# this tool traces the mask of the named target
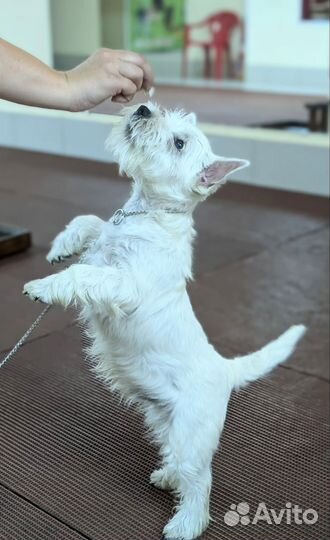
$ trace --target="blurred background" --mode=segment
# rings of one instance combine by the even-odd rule
[[[75,66],[100,47],[131,49],[142,53],[149,59],[156,75],[157,92],[155,99],[165,106],[185,108],[196,112],[200,121],[213,124],[213,128],[206,133],[218,139],[216,143],[224,152],[241,153],[253,162],[253,168],[241,175],[239,179],[258,184],[328,195],[326,148],[329,125],[329,0],[206,0],[199,2],[191,0],[32,0],[0,0],[0,36],[29,51],[57,69],[66,70]],[[38,112],[39,131],[34,121],[30,133],[25,115],[23,128],[17,111],[23,109],[2,103],[2,128],[0,132],[0,144],[108,161],[112,158],[103,151],[104,123],[100,116],[119,112],[120,108],[107,101],[94,111],[93,120],[95,128],[91,142],[87,131],[84,141],[75,145],[73,129],[71,138],[66,134],[70,121],[59,114],[57,120],[63,124],[65,144],[55,138],[56,124],[52,123],[53,140],[44,136],[41,125],[46,125],[47,113]],[[283,159],[276,163],[265,156],[264,141],[287,145],[291,141],[287,166],[283,168]],[[314,183],[310,183],[310,173],[315,164],[319,172]],[[147,99],[141,94],[136,101]],[[234,126],[243,130],[233,131]]]
[[[159,82],[165,83],[202,81],[204,87],[215,86],[224,81],[242,82],[268,90],[278,89],[302,92],[327,93],[328,77],[329,0],[206,0],[202,2],[191,0],[33,0],[26,2],[19,0],[0,0],[1,12],[0,30],[2,36],[30,50],[59,69],[67,69],[74,66],[99,47],[133,49],[146,55],[152,63]]]
[[[50,0],[50,22],[52,37],[52,49],[50,55],[56,67],[66,69],[74,65],[98,47],[127,48],[142,52],[151,60],[160,83],[202,80],[205,87],[212,86],[221,81],[240,81],[266,89],[276,88],[303,91],[326,92],[328,80],[328,40],[329,2],[325,0],[267,0],[206,0],[202,2],[191,0]]]

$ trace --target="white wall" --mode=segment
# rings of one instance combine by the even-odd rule
[[[50,13],[49,0],[0,0],[0,36],[4,39],[26,50],[48,64],[52,64],[52,49],[50,23]]]
[[[290,85],[296,80],[296,85],[307,84],[321,84],[325,87],[327,83],[329,64],[329,22],[325,21],[310,22],[301,20],[301,0],[246,0],[246,64],[248,77],[260,76],[263,69],[268,81],[282,78],[285,83],[285,77]]]
[[[101,46],[101,25],[100,4],[99,0],[51,0],[51,10],[54,52],[61,55],[67,55],[81,57],[88,55]]]

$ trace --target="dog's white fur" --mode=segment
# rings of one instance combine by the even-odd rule
[[[209,500],[211,485],[211,464],[225,420],[228,401],[232,390],[265,375],[289,357],[306,329],[301,325],[292,327],[280,337],[257,352],[234,360],[228,360],[219,355],[210,343],[195,316],[186,289],[186,284],[192,277],[193,210],[198,203],[216,190],[231,172],[248,165],[246,161],[215,156],[206,138],[196,126],[194,115],[165,111],[148,102],[149,117],[140,114],[135,107],[127,110],[123,119],[113,131],[109,143],[123,171],[134,179],[131,197],[124,207],[126,211],[146,211],[146,214],[126,217],[119,225],[101,220],[94,216],[82,216],[75,219],[55,239],[47,259],[53,263],[76,253],[83,254],[80,262],[57,274],[28,283],[24,290],[29,296],[50,304],[57,303],[65,306],[74,303],[79,305],[93,341],[90,352],[98,375],[126,399],[137,404],[144,413],[146,424],[159,447],[162,461],[160,468],[152,473],[150,480],[157,487],[174,491],[179,499],[175,514],[165,527],[164,534],[167,539],[191,540],[201,534],[209,522]],[[183,213],[167,213],[176,210]]]

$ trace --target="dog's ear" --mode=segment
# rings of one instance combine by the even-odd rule
[[[187,120],[190,124],[195,125],[196,125],[197,121],[197,118],[195,113],[190,113],[186,115],[185,116],[185,120]]]
[[[242,169],[250,165],[250,161],[240,159],[219,157],[212,163],[203,169],[199,175],[198,183],[194,191],[196,191],[201,194],[205,194],[211,188],[217,188],[224,184],[228,176],[234,172]]]

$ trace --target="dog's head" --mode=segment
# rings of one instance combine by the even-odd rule
[[[196,118],[194,114],[187,114],[181,111],[173,111],[165,110],[153,103],[125,108],[123,120],[115,126],[108,140],[108,146],[113,153],[120,166],[120,170],[141,184],[143,190],[148,197],[157,198],[165,202],[197,203],[216,191],[224,183],[230,174],[249,165],[248,161],[240,159],[220,157],[214,154],[206,137],[196,125]]]

